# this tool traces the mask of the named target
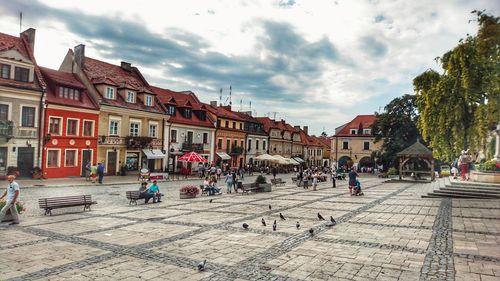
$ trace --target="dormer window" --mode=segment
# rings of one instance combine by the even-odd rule
[[[353,135],[357,134],[357,130],[355,129],[351,129],[350,132],[351,135]]]
[[[106,93],[105,98],[108,99],[115,99],[115,89],[111,87],[107,87],[106,89]]]
[[[24,82],[29,82],[29,69],[20,67],[15,67],[15,71],[14,80]]]
[[[191,119],[192,115],[192,113],[191,109],[184,109],[184,117],[187,119]]]
[[[175,116],[176,111],[176,107],[173,105],[168,105],[167,108],[167,114],[171,116]]]
[[[151,106],[149,107],[153,106],[153,97],[150,95],[145,95],[145,105],[147,106]]]
[[[6,64],[0,64],[0,78],[6,79],[10,79],[10,74],[11,66]]]
[[[65,87],[59,87],[59,97],[62,98],[74,100],[80,101],[80,94],[79,90],[74,89]]]
[[[136,101],[136,93],[131,91],[127,91],[127,97],[126,101],[129,103],[135,103]]]
[[[371,130],[369,129],[363,129],[363,134],[370,134],[371,132]]]

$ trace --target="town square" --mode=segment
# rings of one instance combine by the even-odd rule
[[[490,0],[401,1],[291,0],[191,0],[172,2],[118,0],[104,1],[14,0],[0,2],[0,251],[0,280],[239,280],[462,280],[485,281],[500,280],[500,5]]]

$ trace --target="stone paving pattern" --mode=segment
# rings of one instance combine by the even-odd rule
[[[0,280],[451,280],[500,280],[500,200],[421,199],[419,190],[426,189],[423,183],[389,182],[367,176],[361,178],[366,196],[350,196],[347,192],[346,182],[341,180],[335,190],[327,183],[320,184],[317,192],[295,187],[287,176],[281,176],[290,183],[274,189],[272,193],[235,194],[180,200],[178,196],[179,183],[161,183],[160,188],[167,195],[163,203],[129,206],[124,191],[137,189],[138,185],[102,186],[46,187],[23,189],[22,198],[29,210],[21,216],[21,225],[12,227],[4,224],[0,225],[0,256],[9,258],[7,262],[0,263]],[[43,216],[43,211],[37,209],[37,199],[44,196],[61,196],[70,194],[91,194],[98,202],[90,212],[81,212],[80,208],[55,210],[53,216]],[[333,216],[338,222],[334,227],[316,217],[318,212],[326,218]],[[207,258],[206,271],[197,271],[196,264]],[[271,230],[274,219],[278,226],[276,231]],[[246,231],[241,225],[245,222],[251,226]],[[286,217],[285,222],[279,218],[280,212]],[[260,224],[263,217],[268,226]],[[301,226],[299,230],[295,225],[298,220]],[[309,229],[315,230],[311,236]]]

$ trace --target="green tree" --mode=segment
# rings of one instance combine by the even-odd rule
[[[472,11],[477,17],[479,28],[476,36],[468,35],[465,39],[461,39],[458,45],[437,59],[444,71],[442,74],[430,69],[415,77],[413,81],[414,89],[417,96],[416,103],[420,115],[418,126],[423,137],[431,146],[435,157],[442,160],[451,161],[459,154],[461,150],[470,148],[477,150],[485,147],[487,135],[492,126],[500,121],[500,18],[492,16],[480,11]]]
[[[406,95],[401,97],[397,97],[384,107],[385,111],[380,114],[375,112],[377,119],[372,125],[372,131],[375,136],[374,142],[384,141],[380,151],[373,154],[373,158],[378,158],[378,164],[382,163],[386,167],[397,167],[397,153],[408,147],[416,141],[419,136],[417,125],[418,116],[416,108],[415,95]]]

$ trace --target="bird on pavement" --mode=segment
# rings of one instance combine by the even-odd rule
[[[300,224],[297,220],[296,227],[298,230],[300,228]]]
[[[277,226],[276,219],[273,224],[273,231],[276,231]]]
[[[210,199],[209,203],[212,203],[213,201],[213,199]]]
[[[243,223],[243,225],[242,225],[244,229],[248,229],[249,225],[247,223]]]
[[[199,271],[203,271],[205,270],[206,258],[204,261],[200,262],[197,266]]]
[[[263,226],[266,226],[266,223],[263,217],[261,220]]]
[[[332,224],[332,225],[336,225],[336,221],[335,220],[332,216],[330,216],[330,220]]]
[[[309,232],[312,236],[314,232],[314,230],[312,228],[309,230]]]
[[[283,220],[287,220],[285,218],[282,214],[281,212],[280,214],[279,214],[281,219]]]
[[[272,209],[272,207],[269,203],[268,209],[269,208],[270,211]]]
[[[319,220],[325,220],[324,217],[323,218],[319,212],[318,212],[317,216]]]

